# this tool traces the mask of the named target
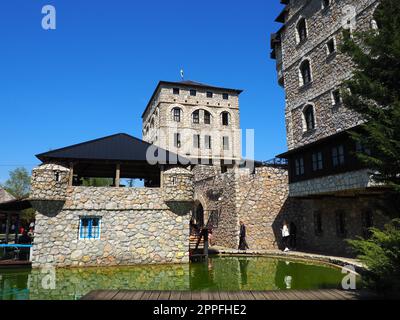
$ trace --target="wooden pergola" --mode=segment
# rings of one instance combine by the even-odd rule
[[[16,199],[5,202],[0,203],[0,214],[6,222],[5,239],[4,241],[6,245],[10,242],[11,228],[11,222],[15,219],[15,229],[13,233],[14,235],[14,242],[16,243],[18,242],[18,238],[21,212],[24,210],[32,207],[30,202],[26,199]]]
[[[175,154],[160,148],[154,148],[154,146],[142,140],[126,134],[122,133],[97,139],[36,155],[44,163],[58,163],[70,169],[70,185],[76,185],[81,178],[112,178],[114,187],[119,187],[121,178],[132,179],[144,179],[146,186],[151,187],[159,186],[161,182],[160,177],[161,170],[164,165],[188,163],[190,161],[179,157]],[[165,155],[164,159],[162,159],[155,164],[150,164],[148,160],[148,152],[150,147],[156,149],[155,153]]]

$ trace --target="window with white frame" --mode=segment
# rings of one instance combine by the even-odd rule
[[[342,103],[341,94],[339,89],[337,89],[332,91],[332,104],[335,106],[337,106],[341,104]]]
[[[308,36],[306,19],[304,18],[303,18],[298,21],[296,29],[297,29],[297,42],[300,43],[301,43],[306,40]]]
[[[304,60],[300,66],[300,86],[303,86],[309,84],[312,80],[311,72],[311,68],[310,61],[308,60]]]
[[[79,238],[80,239],[100,239],[101,225],[101,218],[99,217],[80,217]]]
[[[182,110],[179,108],[174,108],[173,111],[173,120],[176,122],[181,122],[181,116]]]
[[[199,124],[200,122],[200,112],[201,111],[197,110],[193,112],[192,117],[192,122],[195,124]]]
[[[211,122],[211,113],[207,111],[204,111],[204,124],[210,124]]]
[[[336,46],[335,39],[333,38],[328,41],[326,46],[327,50],[327,55],[331,55],[335,53],[336,51]]]
[[[303,114],[305,126],[304,127],[304,131],[306,132],[311,131],[315,129],[315,120],[314,107],[311,105],[307,105],[304,109]]]

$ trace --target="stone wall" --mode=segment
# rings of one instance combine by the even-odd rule
[[[344,190],[351,192],[351,191],[362,190],[371,187],[378,186],[371,178],[370,170],[361,170],[359,171],[355,171],[334,175],[319,178],[310,180],[293,183],[289,184],[289,193],[291,197],[309,196],[327,193],[333,193]]]
[[[194,196],[193,173],[183,168],[179,167],[175,167],[170,169],[163,172],[163,178],[162,183],[163,195],[164,201],[171,202],[175,202],[179,201],[184,202],[192,202]]]
[[[266,250],[279,248],[281,241],[281,234],[280,230],[284,220],[293,221],[297,219],[293,206],[293,200],[288,197],[288,175],[287,170],[270,167],[257,168],[254,175],[250,174],[248,170],[239,170],[238,191],[236,194],[237,204],[237,209],[239,213],[239,219],[243,221],[247,228],[247,240],[248,244],[251,249],[262,249]]]
[[[218,175],[201,180],[195,181],[195,200],[201,204],[205,211],[216,210],[220,211],[219,227],[213,230],[213,241],[215,245],[232,248],[237,247],[239,239],[239,231],[238,227],[239,223],[239,219],[236,207],[236,199],[237,181],[235,171],[231,171],[226,173]]]
[[[239,103],[239,94],[232,92],[227,92],[215,89],[204,89],[194,88],[197,92],[197,96],[190,96],[188,87],[178,85],[174,86],[180,88],[180,95],[173,95],[173,86],[167,85],[161,87],[151,102],[151,106],[146,112],[143,119],[143,140],[154,144],[158,146],[186,157],[193,158],[220,158],[225,152],[226,158],[240,159],[241,155],[241,134],[239,130],[240,126]],[[228,112],[230,116],[229,126],[222,126],[221,112]],[[180,122],[175,122],[173,116],[173,108],[178,108],[182,109]],[[181,137],[181,148],[176,148],[174,144],[174,133],[180,133]],[[225,136],[229,137],[229,143],[230,147],[228,151],[223,150],[222,139]],[[200,114],[199,123],[193,123],[192,113],[199,110]],[[211,149],[205,148],[205,135],[211,135]],[[204,123],[204,114],[205,110],[211,114],[211,120],[210,124]],[[200,148],[194,145],[193,140],[193,135],[200,135]],[[206,95],[207,91],[213,91],[213,97],[208,99]],[[222,99],[223,93],[229,93],[229,100]]]
[[[214,245],[232,248],[237,248],[239,240],[239,220],[243,221],[247,227],[247,240],[251,249],[275,249],[279,247],[281,240],[280,229],[284,219],[296,220],[293,201],[288,198],[288,177],[287,170],[269,167],[256,168],[256,173],[252,175],[248,169],[235,169],[223,174],[201,180],[195,180],[195,199],[201,203],[205,210],[212,210],[219,209],[221,214],[218,228],[213,231]],[[218,198],[223,199],[218,202]]]
[[[364,235],[363,222],[363,213],[371,212],[374,227],[382,228],[390,219],[382,213],[378,197],[327,197],[325,198],[302,200],[297,200],[302,209],[301,212],[298,233],[298,245],[302,250],[316,252],[331,255],[354,257],[354,253],[346,242],[346,239],[352,239]],[[345,234],[338,236],[337,229],[337,221],[336,214],[339,212],[343,212],[345,216]],[[315,212],[320,212],[322,225],[322,233],[316,232],[316,224],[314,216]]]
[[[68,199],[61,208],[54,202],[49,201],[45,207],[41,201],[32,203],[37,210],[35,236],[33,251],[33,266],[37,267],[46,263],[61,267],[66,266],[125,265],[133,264],[172,263],[183,263],[188,262],[189,210],[186,206],[170,208],[160,199],[160,189],[68,187]],[[79,239],[80,217],[96,217],[101,218],[101,226],[100,239]]]
[[[344,80],[351,76],[352,64],[349,58],[339,52],[338,47],[342,38],[343,23],[348,15],[344,9],[348,4],[356,11],[355,27],[357,31],[371,29],[372,15],[379,1],[375,0],[350,0],[332,1],[328,9],[322,9],[322,0],[299,0],[291,2],[284,28],[281,34],[282,43],[281,48],[282,66],[286,95],[286,113],[287,137],[289,149],[293,149],[355,126],[363,120],[359,116],[342,105],[334,105],[332,91],[338,88]],[[316,129],[310,132],[304,132],[303,108],[309,104],[314,105]],[[312,79],[310,84],[301,87],[299,66],[304,60],[310,60]],[[298,44],[297,29],[297,23],[302,18],[306,18],[308,39]],[[334,39],[336,46],[336,52],[332,54],[327,53],[327,41]]]
[[[32,171],[31,182],[31,187],[30,198],[40,200],[66,200],[66,191],[69,179],[70,171],[69,169],[61,165],[48,163],[50,164],[43,164],[36,168]]]
[[[189,259],[189,220],[193,204],[193,174],[185,168],[173,168],[165,172],[164,182],[166,186],[159,188],[76,187],[68,185],[69,170],[58,165],[47,164],[33,170],[30,200],[36,212],[36,223],[33,250],[33,267],[49,264],[60,267],[72,266],[119,265],[165,263],[187,263]],[[81,239],[80,234],[81,218],[100,218],[100,239]]]

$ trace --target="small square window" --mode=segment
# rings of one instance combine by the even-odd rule
[[[229,98],[229,94],[225,93],[224,92],[223,97],[224,100],[228,100]]]
[[[79,239],[100,239],[101,218],[99,217],[82,217],[80,218]]]
[[[180,89],[178,88],[173,88],[173,94],[175,95],[179,95],[180,93]]]
[[[213,98],[213,92],[207,92],[206,96],[207,94],[207,98]]]
[[[196,96],[197,95],[197,91],[192,89],[191,91],[190,89],[190,96]]]

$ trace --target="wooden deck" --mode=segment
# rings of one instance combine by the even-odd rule
[[[29,261],[16,260],[12,259],[8,259],[6,260],[0,260],[0,268],[27,268],[31,267],[31,262]]]
[[[141,291],[119,290],[95,290],[82,297],[82,300],[139,300],[166,301],[170,300],[174,301],[179,300],[185,301],[198,300],[222,300],[226,301],[249,300],[336,300],[370,300],[376,298],[374,294],[362,291],[323,290],[300,291],[296,290],[280,291],[252,291],[230,292],[201,292],[179,291]]]

